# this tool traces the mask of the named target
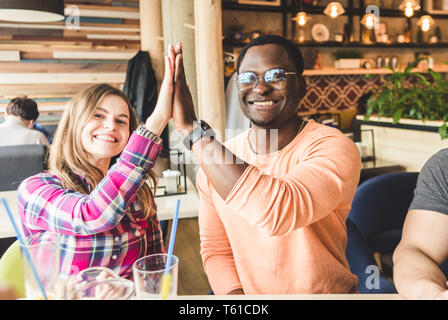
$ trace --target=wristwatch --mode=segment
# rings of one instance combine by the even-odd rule
[[[191,132],[188,135],[183,141],[183,142],[185,146],[188,150],[191,150],[193,144],[203,137],[205,136],[209,137],[213,139],[215,138],[215,133],[211,127],[205,122],[205,121],[201,120],[197,123],[200,124]]]

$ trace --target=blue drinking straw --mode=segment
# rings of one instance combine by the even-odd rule
[[[161,291],[162,299],[166,300],[170,289],[171,275],[169,271],[171,264],[172,256],[174,247],[175,239],[177,228],[178,218],[180,203],[180,199],[177,199],[177,205],[175,215],[173,219],[172,227],[171,229],[167,260],[164,273],[162,277],[161,286]]]
[[[20,234],[13,217],[10,211],[9,207],[5,198],[2,198],[2,201],[5,208],[7,212],[9,218],[12,224],[16,234],[16,236],[21,245],[22,249],[27,260],[29,264],[33,274],[37,282],[43,296],[45,300],[49,300],[46,294],[43,286],[42,283],[39,278],[37,272],[26,247],[25,248],[25,243]]]

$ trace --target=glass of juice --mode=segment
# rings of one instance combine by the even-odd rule
[[[162,299],[161,290],[162,278],[165,272],[168,254],[153,254],[141,258],[134,262],[133,267],[133,275],[136,288],[136,297],[141,300],[158,299]],[[171,263],[168,269],[170,275],[169,277],[170,281],[169,284],[168,299],[175,299],[177,295],[178,269],[178,263],[179,261],[177,257],[173,255],[171,261]]]

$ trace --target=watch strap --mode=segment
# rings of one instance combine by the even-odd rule
[[[215,138],[215,133],[211,127],[204,121],[200,120],[197,126],[187,136],[183,141],[183,142],[185,146],[190,151],[193,145],[193,144],[203,137],[206,136],[211,138]]]

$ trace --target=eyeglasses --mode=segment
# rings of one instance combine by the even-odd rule
[[[258,85],[260,76],[263,77],[265,83],[274,89],[282,89],[286,87],[287,81],[287,75],[295,75],[298,73],[292,72],[287,72],[281,68],[274,68],[266,71],[264,75],[257,75],[253,72],[245,72],[238,74],[236,80],[237,86],[240,92],[244,92],[254,88]]]

